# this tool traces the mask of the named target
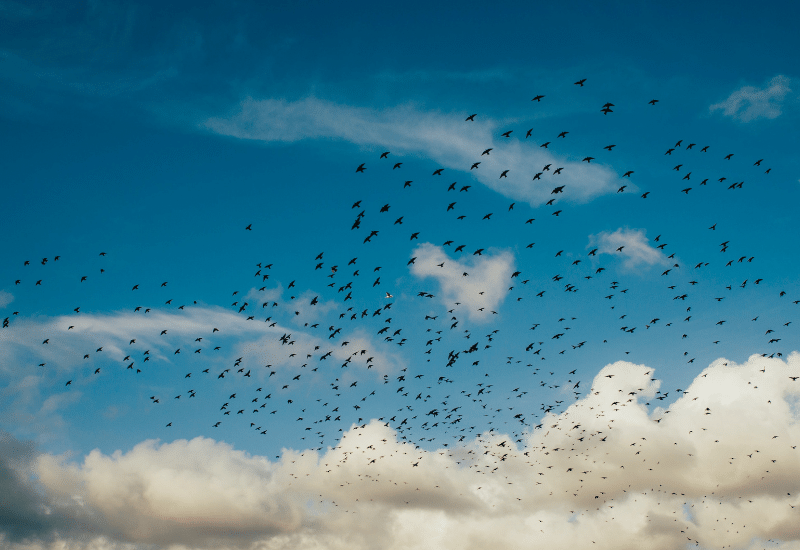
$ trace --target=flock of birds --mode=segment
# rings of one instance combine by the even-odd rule
[[[253,263],[254,290],[231,289],[231,312],[247,321],[265,323],[266,362],[256,349],[225,362],[226,330],[217,328],[183,339],[167,351],[175,327],[166,325],[152,334],[130,333],[123,355],[104,362],[104,348],[124,344],[113,340],[80,353],[88,368],[73,370],[61,384],[88,383],[111,368],[146,378],[159,363],[184,368],[172,381],[185,389],[174,395],[150,395],[153,406],[182,406],[198,396],[197,386],[213,392],[215,416],[210,426],[221,431],[234,422],[264,436],[274,433],[273,425],[293,423],[306,446],[318,450],[337,445],[348,428],[364,429],[372,418],[395,430],[399,439],[413,446],[407,457],[409,467],[419,467],[424,448],[440,448],[480,475],[501,474],[503,465],[532,431],[562,429],[575,435],[575,446],[613,444],[613,427],[603,434],[573,426],[567,413],[558,425],[542,425],[548,414],[555,415],[593,390],[576,368],[560,370],[545,360],[607,342],[611,330],[630,335],[671,327],[679,341],[686,341],[697,308],[711,308],[692,293],[710,264],[739,269],[740,282],[718,288],[714,303],[729,298],[734,291],[748,292],[763,282],[754,251],[737,251],[713,218],[703,225],[720,241],[715,259],[681,266],[677,247],[659,234],[649,244],[669,260],[661,274],[668,292],[663,298],[681,306],[680,313],[635,320],[613,308],[629,292],[625,280],[612,280],[598,261],[604,252],[598,245],[587,251],[556,251],[553,261],[563,270],[553,275],[516,270],[509,276],[505,308],[522,301],[556,299],[553,294],[605,302],[618,325],[568,316],[531,323],[525,343],[505,336],[500,328],[470,322],[470,314],[498,314],[457,302],[440,306],[435,288],[393,289],[385,272],[412,269],[419,258],[409,255],[389,269],[369,261],[375,246],[388,237],[406,240],[409,250],[425,240],[420,231],[404,229],[405,213],[392,206],[392,193],[416,189],[413,181],[401,177],[402,187],[348,202],[351,246],[309,254],[306,273],[285,273],[278,258]],[[704,155],[720,154],[731,163],[738,155],[681,139],[664,148],[664,156],[677,161],[672,169],[686,196],[712,184],[733,192],[744,187],[744,179],[701,173]],[[753,318],[753,325],[764,331],[764,357],[782,357],[794,340],[791,306],[800,304],[800,295],[790,297],[791,288],[779,293],[788,305],[775,313],[784,317]],[[436,168],[425,188],[439,188],[442,218],[436,232],[452,229],[452,223],[473,223],[463,209],[473,184],[437,183],[448,168]],[[566,168],[552,163],[525,177],[534,185],[553,187],[544,207],[553,218],[563,214],[570,185],[558,183]],[[167,297],[172,287],[166,281],[146,291],[167,301],[134,307],[134,314],[146,317],[155,312],[170,312],[175,323],[198,303]],[[444,240],[437,243],[449,258],[435,265],[442,270],[449,261],[462,265],[491,255],[488,244]],[[408,160],[394,161],[389,150],[357,165],[354,178],[408,172]],[[45,277],[33,274],[37,262],[45,270],[61,258],[21,261],[21,273],[12,284],[41,286]],[[72,336],[83,312],[77,303],[66,326],[43,339],[41,346],[61,345]],[[579,450],[537,448],[524,451],[524,459],[532,468],[552,467],[550,453]],[[512,383],[496,369],[497,349],[504,349],[505,364],[524,373]],[[516,214],[528,207],[510,203],[504,213],[522,227],[537,221],[528,214]],[[488,143],[461,172],[476,172],[497,146]],[[497,139],[537,140],[534,128],[502,131]],[[589,322],[594,337],[567,343],[576,324]],[[639,399],[636,391],[609,400],[608,407],[618,411]],[[535,143],[548,151],[571,136],[567,130]],[[767,175],[772,170],[755,157],[746,163],[752,174]],[[252,296],[269,295],[278,280],[289,297],[256,299]],[[410,349],[410,363],[391,363],[390,355]],[[657,391],[652,399],[662,403],[684,390]],[[375,447],[363,457],[366,466],[384,458]],[[488,210],[476,223],[490,223],[500,216]],[[621,181],[635,180],[636,168],[622,170]],[[536,407],[529,406],[533,394],[551,396]],[[615,104],[608,102],[597,109],[605,116],[614,113]],[[143,282],[118,292],[143,292],[148,286]],[[11,327],[20,310],[3,319],[3,329]],[[91,285],[94,277],[87,273],[74,284]],[[598,154],[610,154],[618,144],[604,144]],[[497,173],[498,180],[514,176],[510,167]],[[328,385],[308,400],[310,386]],[[345,452],[337,466],[358,458]],[[686,364],[696,359],[688,350],[681,350]],[[249,223],[242,230],[257,233],[259,223]],[[302,291],[324,282],[324,292]],[[476,441],[486,453],[463,447]],[[598,160],[591,152],[580,161],[590,164]],[[728,319],[719,318],[715,323],[721,333]],[[648,199],[654,190],[641,190],[640,199]],[[627,194],[629,185],[620,184],[616,193]],[[472,124],[478,113],[468,115],[463,124]],[[548,97],[538,94],[531,100],[539,104]],[[796,382],[800,373],[791,373],[786,382]],[[176,419],[166,418],[165,426],[173,429]],[[509,440],[497,442],[497,435],[509,433]],[[659,109],[659,99],[651,99],[650,108]],[[574,83],[584,88],[586,78]],[[623,256],[625,244],[615,250]],[[461,277],[471,277],[466,267]]]

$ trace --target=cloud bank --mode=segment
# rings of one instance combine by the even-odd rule
[[[785,361],[754,356],[740,366],[721,359],[708,366],[669,406],[651,411],[644,405],[664,395],[650,368],[625,362],[608,365],[595,376],[590,393],[559,414],[548,414],[524,438],[515,441],[498,432],[480,434],[458,446],[430,451],[421,450],[378,421],[351,427],[338,446],[322,453],[287,451],[276,462],[240,451],[225,443],[202,437],[171,442],[145,441],[129,450],[106,455],[96,450],[79,461],[35,452],[27,445],[6,437],[1,447],[4,472],[13,472],[12,490],[0,492],[3,544],[11,549],[42,548],[54,540],[68,547],[86,544],[111,548],[152,544],[199,548],[239,547],[376,549],[522,547],[530,546],[614,549],[672,549],[685,546],[747,548],[771,539],[771,547],[790,549],[800,544],[797,510],[800,505],[800,384],[789,377],[800,375],[800,354],[794,353]]]

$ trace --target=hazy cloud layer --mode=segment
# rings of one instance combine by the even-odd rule
[[[771,79],[767,85],[762,88],[757,88],[753,86],[745,86],[734,92],[724,101],[710,106],[712,112],[722,110],[723,114],[744,122],[750,122],[761,118],[774,119],[782,114],[781,107],[787,95],[791,91],[789,78],[781,74]]]
[[[425,112],[408,105],[381,110],[346,106],[312,97],[292,102],[272,99],[262,100],[248,99],[242,102],[238,111],[227,117],[210,118],[204,122],[204,127],[219,134],[238,138],[274,142],[292,142],[307,139],[331,138],[345,140],[364,147],[384,147],[399,155],[420,154],[437,162],[444,168],[468,171],[482,183],[505,196],[537,206],[549,200],[551,191],[557,186],[564,186],[563,196],[570,201],[586,202],[600,195],[616,192],[618,176],[611,168],[595,163],[590,164],[551,154],[548,149],[516,139],[494,138],[498,133],[498,121],[478,119],[466,123],[461,116],[430,111]],[[533,181],[532,177],[548,164],[552,165],[551,172],[544,172],[543,180]],[[477,170],[469,170],[475,161],[482,161]],[[549,176],[560,166],[564,171],[556,176]],[[487,148],[494,149],[487,155],[480,154]],[[499,178],[504,169],[509,171],[506,177]]]
[[[329,333],[314,334],[310,328],[295,329],[263,320],[270,308],[258,313],[260,319],[247,321],[247,310],[241,314],[215,307],[188,306],[183,310],[154,310],[149,313],[125,311],[106,314],[78,314],[54,317],[18,318],[0,333],[3,344],[0,348],[0,370],[6,377],[7,385],[0,389],[0,413],[18,426],[34,430],[59,431],[63,425],[61,414],[65,408],[78,402],[83,396],[83,389],[95,380],[82,373],[82,369],[100,367],[104,371],[112,360],[124,369],[129,363],[135,368],[156,368],[160,365],[185,363],[181,358],[189,356],[194,365],[217,366],[228,363],[232,357],[242,357],[244,367],[258,369],[256,376],[264,376],[264,364],[282,365],[292,370],[300,369],[309,354],[316,363],[322,355],[330,351],[329,362],[347,362],[351,367],[343,377],[364,376],[367,366],[375,376],[389,374],[402,369],[406,364],[388,344],[361,330],[343,332],[334,341],[327,337]],[[280,338],[284,333],[291,336],[292,346],[282,345]],[[301,300],[307,305],[314,295],[305,292]],[[142,352],[149,349],[150,363],[144,363]],[[332,302],[321,302],[320,307],[330,309]],[[253,302],[252,309],[262,309],[260,304]],[[65,387],[66,380],[72,380],[70,387]],[[218,343],[222,350],[213,350]],[[17,365],[27,365],[21,370]]]
[[[411,254],[417,258],[410,268],[415,277],[424,278],[431,277],[439,282],[439,290],[430,293],[437,295],[448,309],[453,307],[456,302],[464,306],[471,321],[488,320],[505,298],[512,283],[511,275],[514,268],[514,255],[507,251],[486,252],[481,255],[466,256],[461,260],[450,258],[443,248],[429,243],[422,243]]]
[[[608,365],[595,376],[590,393],[558,415],[549,414],[519,442],[498,432],[482,434],[461,446],[427,452],[399,439],[399,433],[377,421],[350,428],[338,446],[323,453],[285,451],[279,462],[241,452],[224,443],[202,437],[165,443],[146,441],[129,450],[105,455],[96,450],[77,462],[46,454],[24,460],[39,478],[36,484],[15,476],[14,500],[30,503],[3,517],[7,542],[26,534],[37,548],[49,537],[64,538],[69,545],[82,538],[110,548],[122,543],[216,547],[319,548],[376,549],[522,547],[535,543],[544,547],[616,549],[672,549],[698,543],[702,547],[750,548],[755,541],[777,540],[775,547],[795,548],[800,538],[795,506],[800,505],[800,423],[800,384],[788,378],[800,374],[800,354],[794,353],[785,361],[754,356],[740,366],[719,359],[702,372],[671,406],[650,413],[643,404],[663,395],[651,368],[624,362]],[[26,444],[0,445],[5,472],[18,460]],[[62,534],[58,527],[68,518],[83,518],[72,531]],[[44,508],[50,510],[47,522],[35,522]],[[27,519],[33,520],[25,533],[18,530]]]

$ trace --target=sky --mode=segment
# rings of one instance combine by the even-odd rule
[[[544,4],[317,2],[0,2],[0,221],[0,549],[227,549],[672,548],[800,549],[800,304],[798,235],[800,94],[798,8],[793,3],[568,2]]]

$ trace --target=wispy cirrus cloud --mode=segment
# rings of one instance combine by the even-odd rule
[[[422,111],[411,105],[403,105],[381,110],[343,105],[313,97],[308,97],[297,101],[245,99],[230,116],[209,118],[202,123],[202,127],[219,134],[238,138],[271,142],[293,142],[309,139],[340,139],[365,147],[385,147],[398,154],[422,155],[435,161],[445,168],[469,172],[480,182],[503,195],[536,206],[546,202],[555,187],[564,185],[563,197],[574,202],[587,202],[598,196],[616,192],[618,175],[610,168],[600,164],[577,161],[551,153],[548,149],[514,139],[495,140],[500,121],[478,119],[467,123],[461,117],[432,111]],[[553,166],[536,181],[532,178],[548,164]],[[469,168],[478,160],[480,164],[474,171]],[[557,175],[551,176],[557,168],[564,169]],[[482,155],[490,147],[491,154]],[[506,169],[508,175],[500,177]]]
[[[745,86],[735,91],[725,100],[710,106],[710,112],[721,110],[725,116],[731,117],[743,122],[750,122],[761,118],[772,119],[776,118],[782,114],[782,105],[787,95],[791,91],[790,87],[791,82],[789,78],[781,74],[771,79],[768,84],[761,88],[750,86]]]
[[[253,369],[255,377],[266,377],[268,371],[262,368],[267,363],[293,370],[302,369],[308,363],[319,366],[337,363],[351,367],[345,377],[364,376],[369,372],[377,376],[390,374],[407,366],[393,346],[359,329],[346,331],[333,341],[323,327],[305,327],[295,330],[276,321],[248,320],[247,311],[241,314],[218,307],[191,306],[181,310],[157,309],[149,313],[120,311],[103,314],[77,314],[53,317],[33,317],[15,318],[7,328],[0,329],[0,374],[5,377],[6,385],[0,389],[0,414],[17,426],[33,432],[50,434],[64,426],[62,415],[65,410],[79,402],[97,380],[95,369],[104,374],[127,366],[147,372],[167,365],[174,366],[217,367],[239,356],[245,369]],[[291,345],[284,345],[280,338],[282,334],[290,335]],[[313,296],[310,292],[303,294],[302,302],[307,305]],[[314,311],[304,313],[307,321]],[[321,303],[322,307],[329,307],[329,302]]]

